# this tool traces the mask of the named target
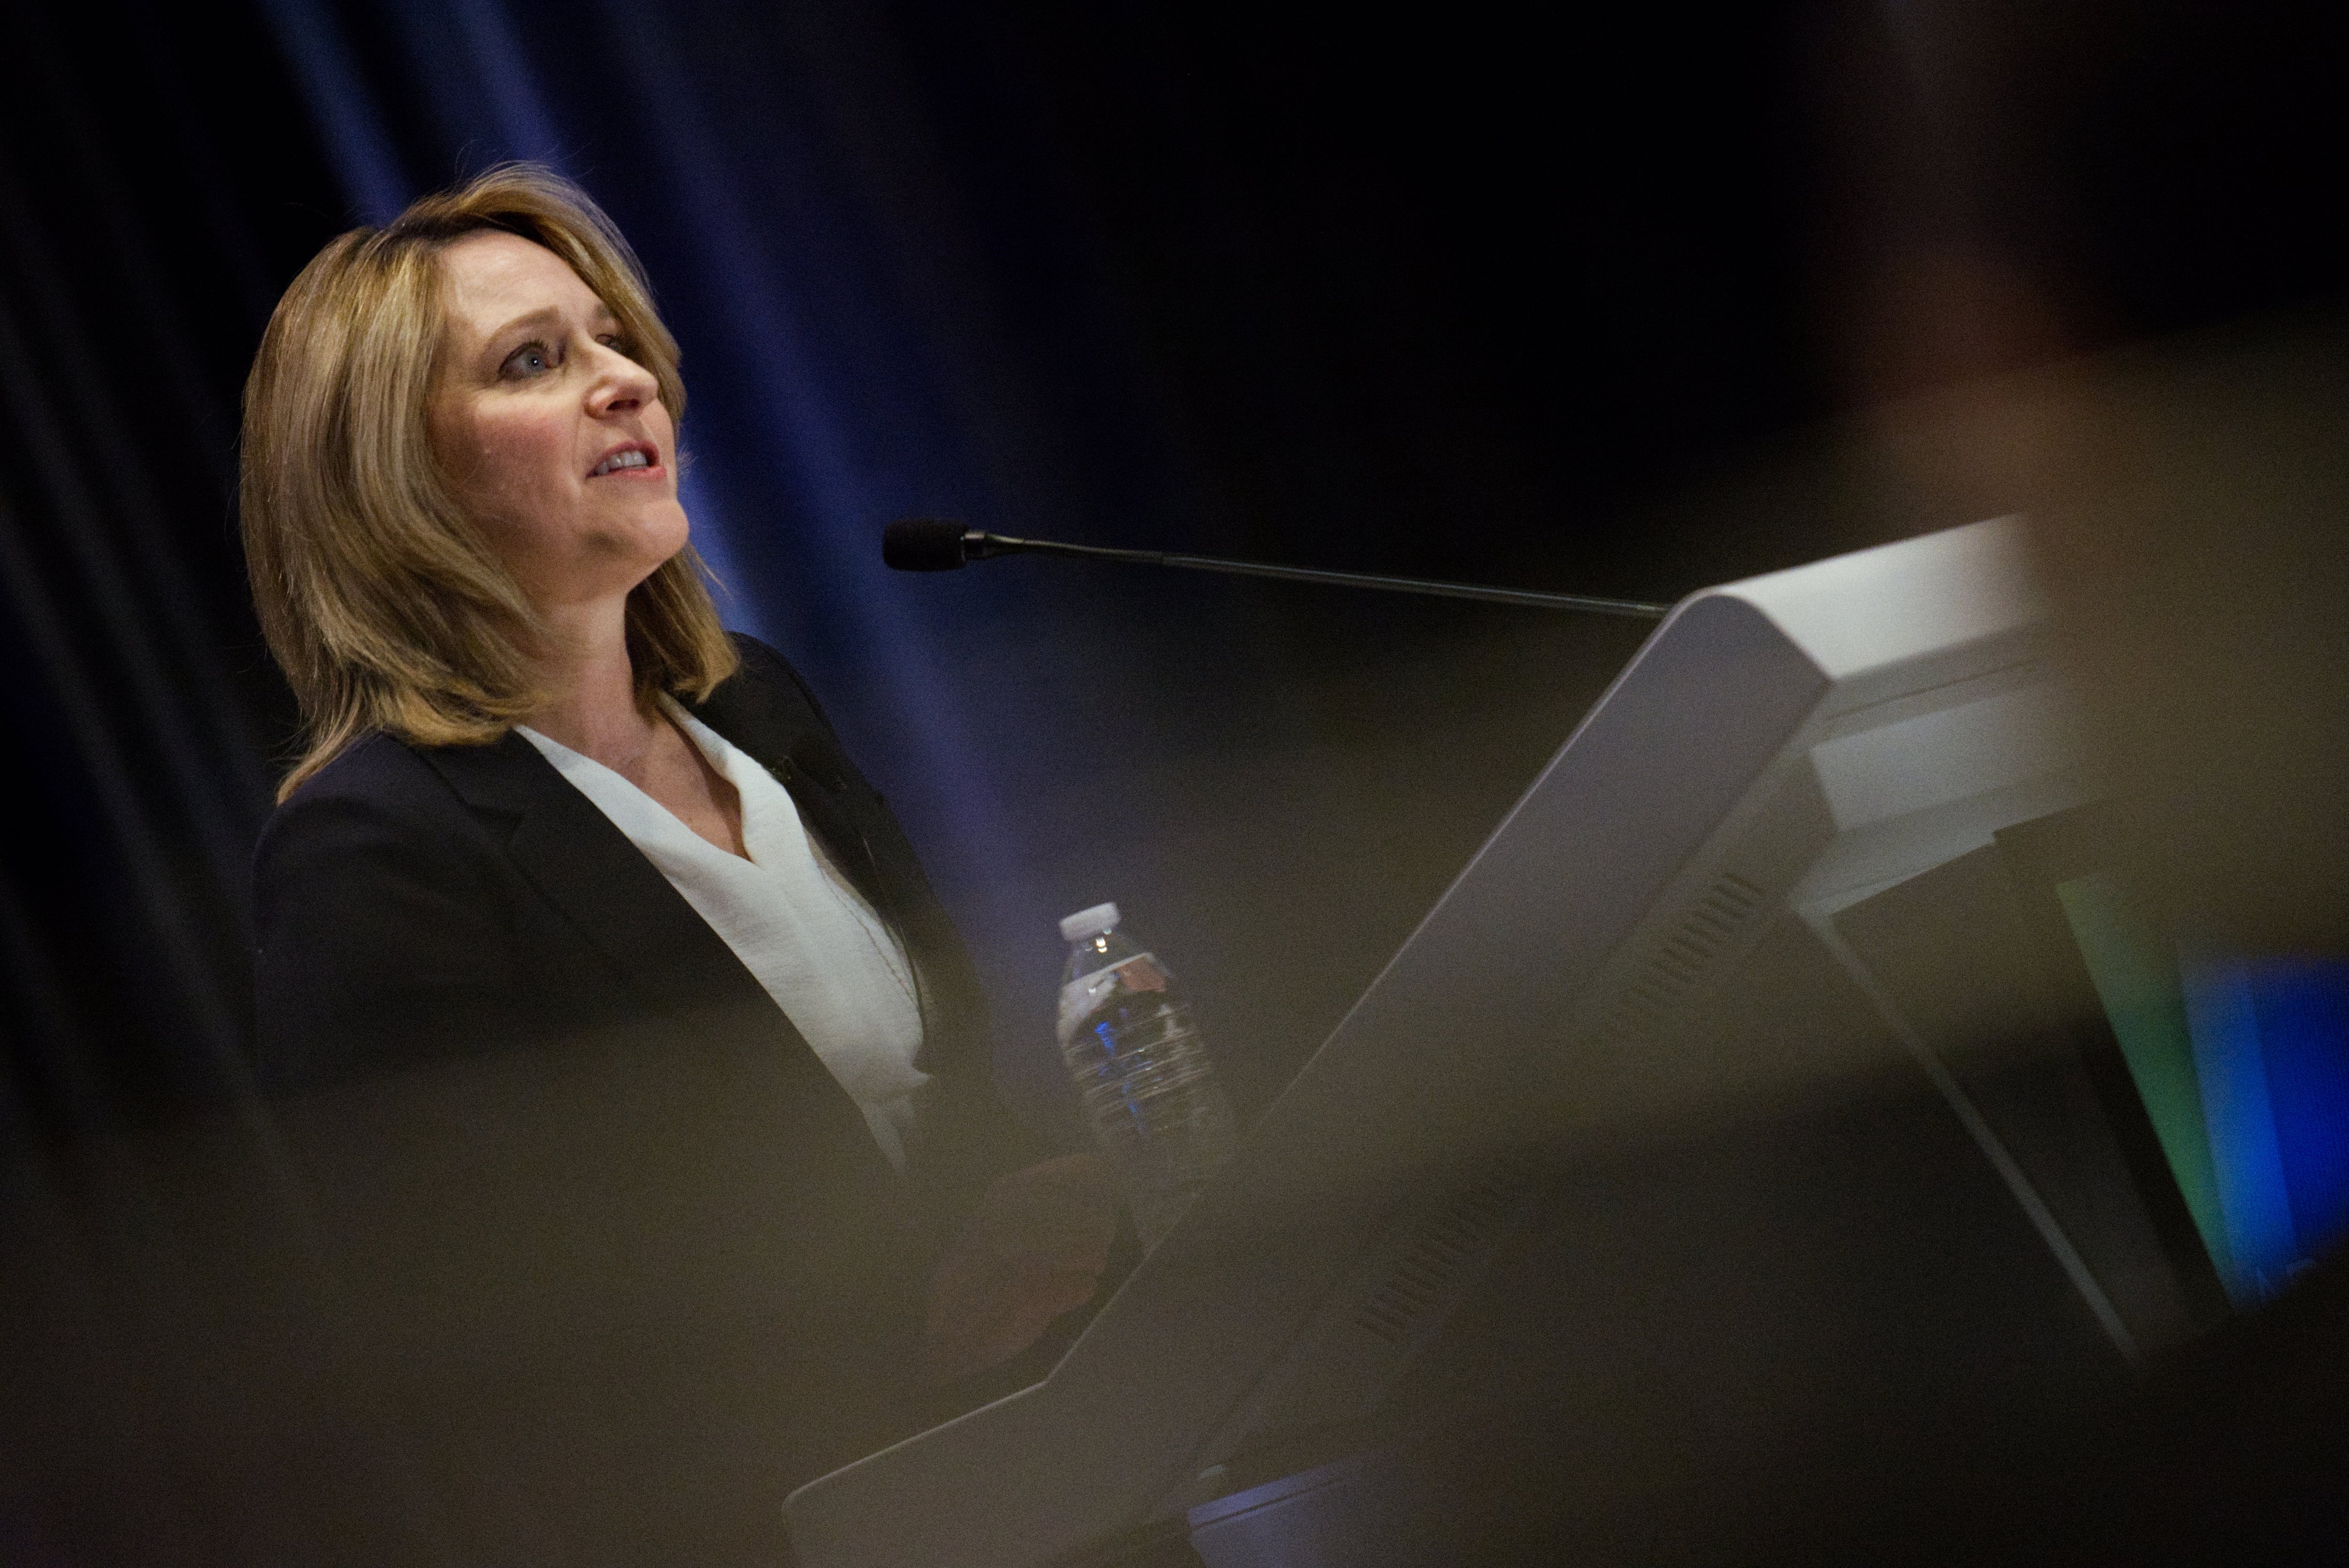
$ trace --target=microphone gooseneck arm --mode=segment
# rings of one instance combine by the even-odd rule
[[[910,571],[954,570],[972,562],[1020,552],[1172,567],[1294,582],[1415,593],[1537,608],[1573,610],[1658,621],[1669,613],[1671,605],[1609,598],[1456,583],[1414,578],[1250,562],[1178,552],[1093,546],[992,534],[946,520],[905,519],[890,525],[884,536],[884,560],[893,568]]]

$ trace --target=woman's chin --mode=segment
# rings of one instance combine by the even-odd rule
[[[616,521],[616,525],[599,531],[592,542],[584,574],[598,579],[614,591],[626,592],[681,552],[689,542],[689,531],[683,510],[672,500],[663,507],[650,508],[636,516]]]

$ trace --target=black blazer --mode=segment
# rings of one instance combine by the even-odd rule
[[[259,1065],[316,1212],[321,1265],[336,1304],[322,1376],[335,1386],[327,1465],[354,1520],[464,1562],[772,1562],[787,1489],[937,1414],[903,1395],[927,1268],[960,1212],[989,1177],[1032,1157],[990,1089],[985,1008],[965,950],[885,803],[849,762],[803,682],[772,649],[739,638],[745,665],[696,712],[776,775],[843,868],[902,937],[919,981],[930,1086],[904,1178],[883,1159],[856,1108],[751,975],[650,862],[519,735],[480,748],[418,748],[381,735],[357,744],[298,789],[268,822],[255,860]]]

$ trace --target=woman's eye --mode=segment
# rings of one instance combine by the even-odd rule
[[[605,335],[597,339],[603,346],[626,357],[634,360],[637,358],[635,344],[626,337],[616,335]]]
[[[551,350],[544,344],[532,343],[519,347],[507,356],[501,367],[502,376],[511,378],[532,378],[547,373],[555,367],[556,361]]]

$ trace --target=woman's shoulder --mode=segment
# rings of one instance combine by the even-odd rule
[[[741,659],[740,667],[692,709],[698,718],[771,768],[787,757],[797,757],[804,767],[811,759],[810,743],[826,758],[838,749],[833,727],[806,681],[781,653],[755,638],[735,632],[730,634]]]
[[[391,800],[429,792],[433,783],[433,773],[417,750],[395,736],[376,730],[351,743],[291,792],[277,809],[280,814],[331,801],[357,799]]]
[[[712,701],[727,697],[780,706],[824,722],[821,708],[808,682],[779,650],[746,634],[736,632],[728,634],[740,659],[740,668],[712,693]]]
[[[258,891],[304,871],[346,875],[356,861],[383,861],[414,868],[427,862],[465,859],[482,831],[476,813],[468,809],[442,769],[436,768],[422,749],[379,731],[357,740],[289,794],[265,821],[255,850],[254,874]]]
[[[307,1088],[536,1038],[553,1021],[577,1016],[544,983],[549,965],[575,953],[563,921],[541,913],[505,847],[512,824],[470,809],[427,749],[378,734],[356,742],[291,793],[268,820],[255,851],[251,894],[257,1061],[264,1083],[274,1089]]]
[[[388,733],[373,732],[353,742],[281,800],[264,824],[263,844],[287,832],[356,816],[433,816],[452,799],[446,784],[414,748]]]

